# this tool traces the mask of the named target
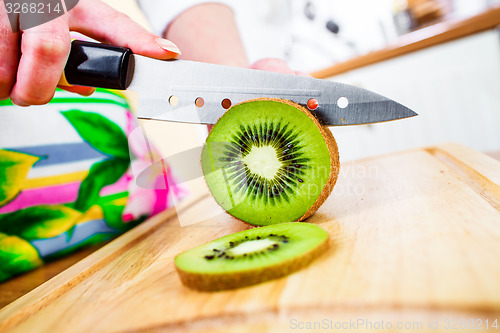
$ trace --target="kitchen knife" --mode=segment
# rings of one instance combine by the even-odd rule
[[[73,41],[67,64],[60,85],[80,85],[124,90],[128,89],[136,91],[139,96],[138,118],[190,123],[214,124],[230,106],[249,99],[265,97],[287,99],[308,107],[322,124],[328,126],[366,124],[394,120],[418,115],[408,108],[392,100],[370,91],[341,83],[300,76],[181,60],[158,60],[133,54],[130,49],[107,45],[80,41]]]

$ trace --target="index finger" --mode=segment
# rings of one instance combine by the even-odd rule
[[[55,89],[61,76],[66,63],[70,48],[70,38],[66,15],[63,16],[38,26],[25,30],[22,35],[21,40],[21,56],[18,68],[16,82],[11,93],[11,98],[14,103],[22,105],[36,105],[48,103],[55,93]]]
[[[134,53],[149,57],[160,59],[168,59],[175,58],[182,53],[174,43],[153,34],[148,31],[124,14],[116,11],[106,4],[100,1],[94,0],[88,0],[84,1],[80,1],[74,9],[69,12],[69,23],[71,30],[79,32],[87,36],[103,42],[118,46],[127,47],[131,49]]]

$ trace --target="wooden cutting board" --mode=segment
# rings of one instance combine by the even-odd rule
[[[308,221],[327,229],[331,238],[331,249],[309,267],[288,277],[239,290],[211,293],[196,292],[182,286],[174,269],[173,259],[178,253],[216,238],[248,228],[248,226],[222,213],[206,193],[182,209],[186,216],[215,216],[201,223],[181,227],[175,213],[171,210],[140,225],[0,311],[0,331],[35,332],[147,331],[236,332],[295,332],[299,329],[362,331],[378,332],[391,326],[395,332],[400,324],[421,331],[437,332],[441,331],[462,332],[471,327],[498,332],[492,325],[495,319],[500,320],[500,165],[498,161],[459,145],[450,144],[426,149],[420,149],[344,164],[334,193]]]

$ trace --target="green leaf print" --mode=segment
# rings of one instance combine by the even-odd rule
[[[118,230],[124,231],[128,229],[128,225],[123,222],[122,217],[123,212],[125,207],[118,205],[114,205],[111,203],[101,205],[102,211],[103,209],[104,218],[106,222],[109,226]]]
[[[127,159],[129,159],[129,150],[127,137],[121,128],[110,120],[103,116],[96,113],[80,111],[78,110],[66,111],[61,113],[71,124],[82,138],[90,144],[95,149],[107,155]]]
[[[28,242],[16,236],[11,236],[1,233],[0,234],[0,261],[1,265],[0,274],[0,281],[5,280],[15,275],[26,271],[43,264],[43,263],[36,249]]]
[[[39,157],[22,153],[6,150],[0,150],[0,207],[4,205],[17,196],[21,190],[23,183],[27,176],[30,169],[39,159]]]
[[[68,207],[59,205],[57,206],[41,206],[31,207],[10,213],[0,215],[0,232],[21,237],[28,240],[54,237],[72,228],[75,222],[81,213]]]
[[[85,211],[98,201],[100,192],[102,188],[118,181],[127,170],[130,164],[130,160],[128,159],[115,158],[106,160],[93,164],[89,171],[89,173],[85,180],[81,183],[77,199],[73,207],[81,212]]]
[[[110,227],[124,232],[129,230],[145,220],[148,216],[141,217],[132,221],[127,222],[123,221],[123,212],[126,207],[116,202],[109,202],[101,205],[106,223]]]

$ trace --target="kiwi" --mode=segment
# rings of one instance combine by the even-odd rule
[[[293,221],[302,221],[314,213],[326,199],[331,192],[337,179],[339,170],[339,157],[337,145],[330,131],[324,128],[308,110],[300,105],[287,100],[262,98],[248,101],[235,105],[226,112],[214,126],[207,139],[202,152],[202,168],[208,186],[217,203],[227,212],[241,221],[260,226]]]
[[[175,258],[175,265],[183,284],[193,289],[203,291],[214,291],[237,288],[251,285],[285,276],[306,266],[327,249],[328,245],[328,235],[326,231],[314,224],[295,222],[290,222],[246,230],[220,238],[182,253]]]

